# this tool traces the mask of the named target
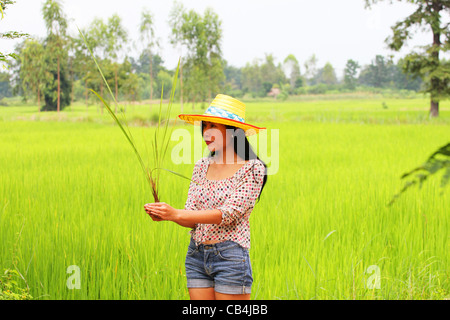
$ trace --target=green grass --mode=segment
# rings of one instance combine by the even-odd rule
[[[428,112],[430,103],[428,98],[400,99],[389,97],[370,97],[339,95],[332,100],[325,98],[328,96],[306,96],[299,100],[279,102],[266,99],[247,102],[247,121],[256,123],[268,121],[277,123],[292,122],[341,122],[376,123],[383,124],[387,123],[398,124],[404,123],[437,124],[450,124],[450,101],[444,101],[440,103],[440,117],[436,119],[429,119]],[[36,105],[1,107],[0,121],[15,121],[19,120],[26,121],[56,121],[79,122],[114,123],[104,107],[101,115],[101,108],[99,104],[87,106],[80,102],[67,108],[61,113],[51,112],[39,113]],[[158,121],[159,103],[154,103],[151,107],[147,104],[128,104],[124,106],[130,125],[140,126],[153,124]],[[184,103],[183,113],[202,113],[201,104],[196,104],[194,111],[191,103]],[[174,104],[171,114],[174,119],[180,110],[180,104]]]
[[[248,103],[248,117],[260,125],[280,129],[280,160],[278,174],[269,176],[264,192],[251,217],[252,237],[251,257],[254,276],[252,299],[441,299],[450,297],[449,268],[449,220],[450,188],[439,194],[440,175],[430,178],[421,189],[413,188],[400,197],[392,207],[385,206],[402,187],[401,174],[423,163],[431,153],[450,140],[450,109],[448,103],[442,103],[440,119],[427,119],[427,99],[357,99],[316,100],[278,103],[264,101]],[[93,105],[87,112],[82,104],[60,113],[38,113],[35,106],[0,108],[0,271],[15,267],[27,281],[17,280],[22,287],[29,286],[31,295],[39,299],[188,299],[185,278],[184,261],[189,239],[188,230],[171,223],[154,223],[145,212],[142,206],[153,198],[133,152],[106,112],[101,116]],[[160,183],[161,199],[176,208],[182,208],[186,199],[189,181],[163,172]],[[137,125],[131,129],[141,147],[154,132],[153,126],[136,126],[149,123],[149,106],[129,107],[127,118]],[[66,271],[70,265],[79,265],[81,272],[81,289],[68,290],[66,283],[70,275]],[[369,289],[366,285],[371,275],[365,272],[372,264],[380,268],[381,289]],[[190,177],[193,165],[168,163],[167,168]],[[177,123],[191,132],[195,128]],[[185,112],[190,112],[192,106],[185,104]],[[174,105],[174,116],[179,110],[179,105]],[[388,105],[388,109],[382,109],[382,101]]]

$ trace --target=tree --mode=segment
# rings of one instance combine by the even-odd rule
[[[114,88],[114,97],[118,102],[119,88],[119,74],[120,64],[119,62],[123,47],[125,46],[128,40],[127,37],[127,32],[123,26],[121,18],[116,13],[105,22],[99,18],[94,19],[87,29],[83,33],[85,36],[89,47],[97,58],[98,62],[104,73],[108,73],[108,76],[104,74],[110,88]],[[95,68],[90,68],[90,72],[94,72],[97,76],[100,89],[100,95],[103,96],[103,80]],[[112,64],[113,71],[112,76],[114,82],[110,84],[110,75],[106,70],[111,66],[108,64]],[[87,52],[87,59],[92,60],[89,54]],[[81,38],[80,44],[84,47],[84,43]],[[117,112],[117,104],[115,107],[115,112]],[[92,81],[93,77],[89,76]],[[86,82],[90,79],[85,79]],[[102,106],[102,113],[103,111],[103,104]]]
[[[78,82],[79,81],[84,85],[84,96],[87,109],[88,107],[88,82],[93,78],[95,78],[93,71],[95,70],[95,66],[91,57],[88,49],[84,42],[84,41],[80,34],[78,36],[72,39],[72,43],[74,52],[74,58],[72,67]],[[85,37],[87,42],[90,49],[94,52],[96,46],[88,29],[84,28],[85,29],[80,30]]]
[[[282,69],[281,64],[277,65],[276,66],[274,57],[270,54],[266,54],[264,62],[260,64],[260,60],[255,59],[252,64],[248,63],[246,65],[242,70],[242,85],[245,91],[250,91],[255,96],[266,97],[274,85],[280,86],[280,84],[284,84],[286,80],[286,77]]]
[[[144,50],[148,57],[150,81],[150,102],[153,98],[153,83],[154,79],[153,66],[153,55],[152,51],[154,46],[159,47],[159,42],[155,38],[153,15],[145,8],[141,16],[141,21],[139,31],[140,29],[140,35],[141,41],[144,45],[145,49]],[[150,113],[151,111],[151,101],[150,103]]]
[[[391,85],[391,81],[393,80],[393,67],[395,67],[392,59],[387,59],[381,55],[377,55],[370,65],[365,66],[362,70],[360,74],[359,80],[361,84],[367,85],[373,87],[383,88]]]
[[[0,39],[15,39],[24,37],[28,37],[29,35],[25,33],[21,33],[16,31],[12,31],[8,32],[0,33]],[[0,52],[0,62],[5,63],[3,64],[8,64],[10,60],[10,58],[16,59],[19,57],[14,53],[4,53]],[[4,17],[4,13],[8,6],[15,3],[15,1],[9,0],[2,0],[0,3],[0,11],[1,19],[5,18]]]
[[[359,64],[355,61],[351,59],[347,60],[346,66],[344,70],[344,84],[347,89],[353,90],[356,88],[357,78],[358,69],[360,68]]]
[[[54,84],[54,79],[49,79],[50,82],[46,84],[44,93],[46,105],[44,106],[45,110],[53,110],[55,107],[55,102],[56,100],[56,109],[59,113],[61,109],[70,104],[70,86],[66,83],[62,84],[62,80],[68,82],[66,74],[62,74],[62,67],[66,72],[67,58],[67,50],[63,47],[66,41],[67,21],[62,9],[62,4],[57,0],[46,0],[43,6],[42,10],[45,23],[48,33],[45,46],[46,52],[45,62],[48,63],[47,67],[50,68],[54,67],[54,62],[56,59],[56,70],[51,69],[56,78],[56,89]],[[64,101],[62,105],[61,90],[63,86],[66,91],[69,87],[69,102],[65,96]],[[57,92],[55,99],[54,88]],[[66,96],[67,92],[62,93]]]
[[[127,41],[127,33],[122,24],[121,18],[115,13],[113,16],[109,18],[104,39],[107,53],[109,58],[113,61],[114,68],[115,82],[115,96],[116,102],[118,99],[118,72],[119,66],[118,64],[119,56],[123,47]],[[117,113],[117,105],[115,110]]]
[[[172,89],[173,83],[173,74],[169,73],[168,71],[164,70],[161,69],[158,73],[156,78],[159,85],[156,92],[160,97],[161,95],[165,98],[170,98],[170,94]],[[164,92],[161,91],[164,90]]]
[[[86,108],[88,108],[89,94],[88,87],[97,91],[99,91],[101,96],[106,98],[110,95],[105,96],[103,95],[104,87],[104,82],[94,63],[88,48],[92,51],[102,69],[106,79],[113,77],[115,75],[106,72],[109,65],[106,61],[107,55],[107,26],[102,19],[95,18],[87,28],[81,30],[85,38],[84,40],[80,34],[76,39],[75,44],[75,52],[76,60],[75,67],[80,79],[84,83]],[[102,115],[104,106],[101,102],[100,111]]]
[[[10,84],[11,79],[11,75],[7,72],[0,72],[0,102],[4,97],[8,97],[12,96],[12,92]]]
[[[280,85],[280,84],[285,82],[286,81],[286,77],[282,69],[282,68],[281,64],[275,65],[275,59],[272,54],[266,54],[265,58],[265,62],[261,65],[261,75],[263,84],[266,83],[270,84],[270,86],[269,90],[271,89],[274,84]]]
[[[140,99],[140,79],[138,75],[132,72],[127,72],[123,82],[122,89],[124,93],[133,103]]]
[[[37,101],[40,113],[42,91],[43,87],[47,80],[51,75],[47,72],[44,63],[43,65],[45,52],[44,47],[39,41],[28,39],[25,42],[20,55],[21,61],[20,71],[20,76],[25,93],[29,91],[33,92],[36,96]]]
[[[172,10],[169,23],[172,29],[171,43],[175,45],[181,46],[187,50],[187,57],[184,61],[183,65],[183,69],[187,77],[183,89],[186,89],[186,93],[193,104],[193,110],[195,107],[195,102],[211,98],[213,92],[218,92],[225,77],[223,71],[223,62],[221,48],[222,31],[221,22],[217,14],[210,9],[206,9],[203,15],[199,14],[193,10],[188,11],[181,5],[176,3]]]
[[[439,117],[439,101],[450,97],[450,61],[440,60],[441,52],[447,52],[450,48],[450,41],[449,22],[444,23],[444,13],[450,13],[450,0],[403,0],[403,2],[407,2],[415,5],[416,10],[402,21],[396,23],[392,28],[393,35],[385,39],[390,49],[397,51],[401,50],[414,35],[417,30],[426,30],[428,27],[432,32],[432,43],[422,47],[422,51],[409,53],[405,58],[404,71],[416,76],[420,76],[423,80],[425,85],[424,92],[430,93],[430,117]],[[383,0],[365,0],[367,8]],[[443,35],[445,40],[441,41]]]
[[[291,90],[294,90],[297,86],[298,80],[300,77],[300,69],[298,61],[294,55],[290,54],[285,59],[283,63],[283,69],[285,72],[290,81],[290,86]]]
[[[251,63],[247,62],[245,66],[241,69],[242,77],[242,86],[244,91],[252,92],[254,96],[255,95],[260,92],[261,92],[262,88],[262,80],[261,71],[258,60],[256,59]],[[266,95],[268,91],[263,91],[262,97]]]
[[[164,62],[161,56],[157,54],[151,53],[151,61],[152,67],[150,68],[150,53],[144,49],[141,53],[137,59],[130,57],[130,62],[135,73],[140,74],[146,74],[150,75],[150,69],[152,70],[152,77],[155,79],[160,70],[164,69]]]
[[[418,76],[416,76],[403,72],[405,63],[404,59],[400,59],[394,67],[393,74],[393,80],[395,84],[396,88],[417,91],[421,90],[422,84],[422,79]]]
[[[243,93],[242,78],[242,69],[230,65],[225,61],[224,71],[225,77],[225,82],[224,93],[238,98],[242,97],[244,92]]]
[[[169,24],[172,29],[170,40],[171,44],[175,47],[180,47],[180,65],[179,69],[180,85],[180,107],[182,113],[183,111],[183,64],[184,64],[183,60],[183,56],[182,52],[186,45],[181,34],[180,29],[182,27],[183,21],[182,17],[185,10],[184,6],[180,3],[175,1],[170,13],[169,20]]]
[[[311,57],[306,60],[304,64],[305,70],[305,78],[308,84],[311,85],[315,84],[315,79],[317,72],[317,59],[314,53]]]
[[[327,62],[323,68],[321,69],[317,75],[317,83],[322,83],[328,85],[332,85],[337,84],[337,79],[335,71],[331,63]]]

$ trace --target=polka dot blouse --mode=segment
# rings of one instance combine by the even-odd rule
[[[265,173],[265,168],[262,162],[257,159],[252,159],[247,162],[232,176],[228,178],[220,180],[210,180],[205,177],[212,159],[207,156],[197,161],[193,169],[192,180],[198,183],[197,184],[191,181],[184,210],[206,210],[217,209],[222,212],[222,221],[219,225],[213,224],[196,224],[194,228],[190,231],[193,240],[198,244],[208,241],[224,241],[228,240],[236,242],[245,248],[250,248],[250,229],[249,218],[261,190]]]

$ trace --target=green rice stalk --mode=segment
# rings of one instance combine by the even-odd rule
[[[160,106],[159,119],[152,143],[154,162],[157,168],[151,169],[145,165],[141,155],[137,148],[123,112],[122,113],[123,121],[119,120],[116,114],[105,100],[94,90],[90,89],[100,100],[106,108],[113,119],[117,124],[132,148],[139,162],[140,166],[144,173],[151,190],[153,198],[155,202],[160,202],[158,182],[159,182],[160,170],[164,170],[172,173],[178,176],[192,181],[191,179],[179,173],[161,167],[161,164],[164,160],[168,148],[170,135],[167,135],[169,122],[170,122],[170,113],[173,103],[180,64],[180,59],[175,73],[168,107],[164,119],[165,123],[163,128],[162,143],[158,145],[159,132],[161,124],[163,96],[163,91],[164,87],[162,87]],[[116,106],[119,106],[112,91],[96,59],[88,45],[85,37],[79,28],[78,29],[84,42],[90,53],[113,100]],[[158,170],[155,178],[153,175],[153,170]]]

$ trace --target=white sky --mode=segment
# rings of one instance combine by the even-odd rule
[[[365,9],[363,0],[183,0],[179,0],[188,9],[193,9],[200,13],[210,6],[219,16],[222,21],[223,35],[222,48],[224,57],[230,65],[241,67],[255,59],[263,59],[266,54],[273,54],[277,63],[282,62],[287,55],[294,54],[300,63],[303,74],[303,62],[314,53],[318,59],[318,67],[322,67],[327,61],[335,67],[337,75],[341,77],[347,59],[354,59],[362,65],[369,64],[376,54],[388,55],[393,53],[396,58],[403,56],[406,51],[397,54],[387,49],[384,39],[391,35],[391,26],[414,11],[412,5],[394,2],[391,6],[388,1],[376,5],[371,9]],[[82,28],[88,25],[96,17],[106,19],[115,13],[119,14],[130,37],[135,40],[139,39],[138,27],[142,9],[147,8],[154,14],[156,34],[162,45],[160,52],[165,62],[165,66],[171,69],[175,68],[180,54],[169,42],[170,29],[168,25],[169,13],[173,5],[172,0],[62,0],[65,15],[70,19],[69,30],[75,36],[77,32],[76,25]],[[41,37],[47,35],[42,16],[42,6],[45,0],[16,0],[15,4],[9,7],[5,13],[5,17],[0,23],[0,32],[14,30]],[[420,33],[410,45],[431,43],[431,33]],[[1,52],[12,52],[16,42],[12,40],[0,40]],[[126,52],[134,52],[131,48]]]

